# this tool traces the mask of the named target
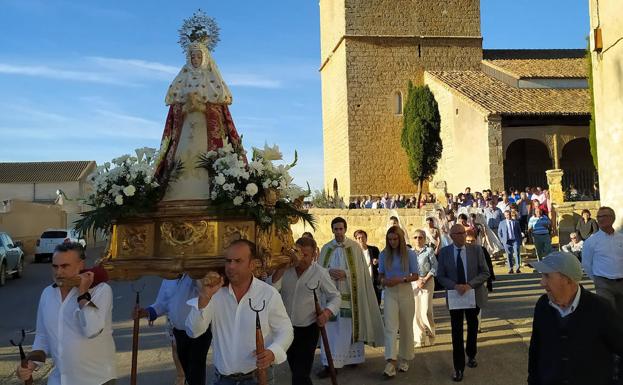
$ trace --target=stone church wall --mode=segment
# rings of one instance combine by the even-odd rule
[[[493,180],[500,177],[503,183],[501,144],[501,136],[498,140],[498,132],[488,119],[488,113],[455,95],[445,86],[427,74],[424,81],[432,91],[439,106],[441,121],[441,136],[443,144],[443,152],[434,181],[446,181],[447,191],[454,194],[464,191],[465,187],[471,187],[473,192],[492,187]],[[490,147],[494,141],[500,142],[497,146]],[[476,170],[473,165],[486,165]]]
[[[478,67],[480,58],[480,41],[462,41],[462,46],[445,46],[431,45],[431,41],[422,41],[416,46],[397,41],[360,39],[348,39],[346,43],[347,56],[348,100],[350,155],[350,192],[346,195],[381,194],[385,192],[401,194],[413,194],[418,190],[408,176],[406,155],[400,144],[403,116],[394,113],[393,102],[396,91],[401,92],[404,101],[407,95],[407,84],[410,79],[417,85],[423,84],[423,69],[452,69],[470,64],[474,70]],[[325,153],[331,152],[328,148]]]
[[[368,235],[368,244],[377,246],[382,249],[385,245],[385,236],[388,226],[389,216],[397,214],[411,237],[413,236],[415,230],[423,228],[426,215],[433,213],[434,209],[432,206],[430,208],[420,209],[400,209],[394,210],[378,209],[356,209],[352,210],[344,209],[312,209],[308,211],[317,219],[317,228],[315,232],[310,226],[305,227],[301,222],[291,226],[295,240],[299,238],[303,232],[308,231],[314,234],[315,239],[319,245],[319,247],[333,239],[330,222],[336,217],[343,217],[347,222],[347,237],[354,239],[353,233],[358,229],[364,230]]]
[[[328,192],[333,193],[333,180],[339,181],[339,193],[343,196],[343,188],[349,185],[351,176],[348,172],[348,164],[350,163],[349,150],[347,97],[345,45],[341,45],[333,55],[331,61],[322,72],[322,96],[323,126],[324,166],[325,188]]]
[[[346,17],[346,33],[354,35],[379,35],[456,36],[480,36],[480,0],[475,0],[344,0],[346,5],[345,9]]]
[[[418,190],[408,176],[406,155],[400,144],[403,115],[394,113],[395,93],[401,91],[403,102],[406,98],[408,80],[412,80],[415,84],[423,84],[423,70],[479,69],[482,56],[480,32],[479,1],[474,0],[432,1],[399,0],[387,1],[345,0],[345,39],[337,39],[343,25],[339,23],[327,26],[339,13],[325,1],[321,1],[322,58],[323,120],[325,167],[325,188],[331,191],[334,179],[338,180],[339,194],[345,198],[370,194],[379,195],[384,193],[413,195]],[[341,102],[346,94],[347,119],[342,115],[343,110],[334,104]],[[327,62],[328,48],[332,44],[340,45]],[[344,65],[345,71],[337,70]]]

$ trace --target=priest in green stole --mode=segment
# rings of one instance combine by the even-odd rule
[[[342,299],[339,313],[326,324],[326,328],[335,368],[341,368],[346,365],[355,365],[365,362],[364,344],[375,346],[383,346],[383,324],[372,281],[363,253],[356,241],[346,238],[347,223],[342,217],[335,217],[331,223],[334,239],[322,247],[319,258],[319,262],[323,267],[327,268],[339,291]],[[321,359],[325,369],[318,374],[320,378],[328,376],[328,363],[322,347]]]

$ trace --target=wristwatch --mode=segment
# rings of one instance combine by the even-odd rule
[[[85,292],[85,293],[77,297],[77,302],[80,302],[82,300],[86,300],[90,302],[92,298],[89,292]]]

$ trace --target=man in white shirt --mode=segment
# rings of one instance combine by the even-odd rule
[[[600,230],[596,233],[590,236],[584,243],[582,251],[582,264],[586,273],[594,280],[597,295],[601,296],[611,303],[611,304],[619,314],[623,315],[623,235],[612,227],[615,221],[615,213],[612,208],[603,206],[599,209],[597,215],[597,220]]]
[[[256,244],[247,240],[241,239],[231,243],[225,253],[225,272],[229,282],[228,287],[223,287],[224,282],[221,276],[217,283],[200,281],[201,285],[199,296],[187,302],[192,308],[186,320],[186,330],[188,335],[192,337],[203,335],[210,325],[213,332],[213,358],[215,369],[215,385],[252,385],[257,384],[256,369],[268,369],[273,363],[280,364],[286,360],[286,351],[293,340],[293,330],[281,297],[275,288],[253,276],[253,271],[259,261],[256,255]],[[256,323],[256,314],[251,307],[258,309],[264,308],[259,314],[263,337],[266,348],[262,353],[256,354],[256,341],[255,337]]]
[[[340,293],[336,288],[327,270],[323,268],[313,261],[317,245],[313,239],[307,238],[300,238],[296,242],[300,255],[294,266],[277,271],[272,278],[273,286],[280,291],[285,307],[294,327],[294,340],[287,352],[287,358],[292,374],[292,385],[312,385],[310,374],[314,360],[315,350],[318,342],[320,327],[324,326],[328,320],[339,312],[341,300]],[[326,305],[322,313],[318,316],[316,314],[313,288],[316,288],[318,299]]]
[[[45,288],[41,296],[37,313],[36,334],[32,348],[34,353],[44,357],[51,357],[54,361],[54,368],[48,378],[47,385],[110,385],[115,383],[116,373],[115,347],[112,335],[112,289],[105,283],[100,283],[91,287],[94,281],[94,272],[79,273],[84,269],[85,252],[80,243],[65,243],[57,246],[53,255],[52,265],[55,282],[79,277],[80,283],[78,287],[67,285],[51,285]],[[28,380],[39,363],[29,360],[26,368],[17,367],[17,375],[23,381]]]

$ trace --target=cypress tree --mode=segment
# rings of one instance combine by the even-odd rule
[[[417,203],[419,208],[422,192],[423,182],[434,175],[437,169],[438,162],[441,157],[443,147],[440,135],[440,117],[437,103],[428,86],[421,86],[415,87],[409,80],[407,99],[405,103],[403,115],[403,128],[401,138],[401,143],[408,157],[408,168],[411,179],[419,188],[419,193]]]

